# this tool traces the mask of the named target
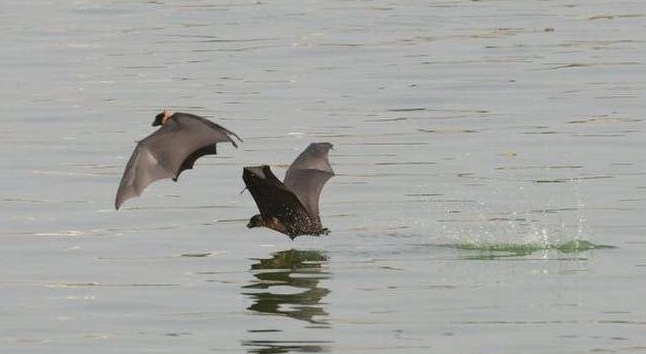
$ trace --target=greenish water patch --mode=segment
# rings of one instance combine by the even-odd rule
[[[503,258],[508,257],[517,257],[529,255],[539,251],[543,251],[554,250],[560,253],[570,254],[599,249],[615,248],[615,246],[596,244],[586,240],[575,240],[558,244],[547,244],[531,243],[525,244],[503,243],[498,244],[484,243],[445,244],[441,246],[455,248],[460,250],[475,251],[478,253],[465,258],[469,259],[478,259],[482,260]]]

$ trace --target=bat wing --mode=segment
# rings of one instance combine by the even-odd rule
[[[332,148],[332,144],[328,143],[312,143],[300,154],[290,166],[287,171],[284,182],[285,186],[295,194],[312,218],[319,220],[319,206],[318,208],[320,194],[324,185],[335,174],[328,160],[328,152]]]
[[[236,134],[208,120],[194,115],[183,113],[175,113],[162,127],[138,143],[126,167],[117,192],[115,204],[117,210],[125,200],[140,195],[149,184],[157,180],[165,178],[177,179],[182,171],[192,168],[196,160],[202,156],[209,154],[216,154],[216,142],[229,142],[238,147],[232,136],[240,140]]]
[[[157,159],[148,146],[144,145],[140,142],[135,149],[126,166],[124,173],[122,177],[116,197],[115,206],[118,210],[123,202],[128,199],[139,196],[149,184],[157,180],[167,178],[173,178],[174,174],[160,165]]]
[[[243,179],[247,188],[250,192],[262,216],[274,217],[280,220],[287,225],[296,225],[310,219],[308,213],[295,194],[291,191],[274,175],[269,166],[264,165],[262,166],[245,167],[243,170]]]

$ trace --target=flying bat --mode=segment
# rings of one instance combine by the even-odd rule
[[[192,169],[196,160],[205,155],[216,154],[216,143],[223,142],[230,142],[233,146],[238,147],[233,137],[242,141],[236,134],[211,121],[193,114],[164,111],[156,116],[151,126],[161,126],[158,130],[138,142],[125,168],[115,199],[115,209],[119,209],[123,202],[130,198],[139,196],[148,185],[157,180],[167,178],[177,181],[180,174],[187,169]]]
[[[292,239],[301,235],[312,235],[316,236],[329,233],[329,229],[323,228],[319,214],[319,199],[322,188],[325,184],[334,174],[328,160],[328,153],[333,145],[329,143],[312,143],[297,157],[287,170],[284,182],[280,182],[267,165],[243,167],[243,181],[255,201],[260,213],[250,218],[247,228],[266,227],[287,235]]]

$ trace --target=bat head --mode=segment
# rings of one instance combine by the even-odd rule
[[[251,217],[247,225],[248,229],[249,228],[261,227],[265,225],[264,221],[261,215],[260,214],[256,214]]]
[[[154,122],[153,120],[152,126],[157,126],[164,125],[169,118],[175,113],[167,110],[165,110],[157,115],[156,116]]]
[[[252,216],[249,221],[247,225],[248,228],[263,227],[269,228],[289,236],[292,239],[297,236],[285,225],[281,221],[275,217],[263,218],[261,214],[257,214]]]

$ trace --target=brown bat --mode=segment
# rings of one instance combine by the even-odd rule
[[[298,156],[288,169],[284,181],[280,182],[267,165],[247,167],[243,168],[243,179],[247,188],[255,201],[260,213],[251,217],[247,227],[267,227],[284,234],[292,239],[301,235],[316,235],[328,234],[329,230],[323,227],[320,220],[318,207],[320,194],[324,184],[335,174],[328,160],[328,153],[333,144],[325,143],[312,143]]]
[[[236,134],[209,120],[192,114],[164,111],[156,116],[151,126],[161,126],[156,132],[139,141],[126,166],[115,198],[115,208],[119,209],[122,203],[129,198],[139,196],[150,183],[160,179],[169,178],[175,182],[184,170],[191,169],[198,158],[210,154],[216,154],[216,142],[230,142],[233,146],[238,147],[232,136],[242,141]]]

